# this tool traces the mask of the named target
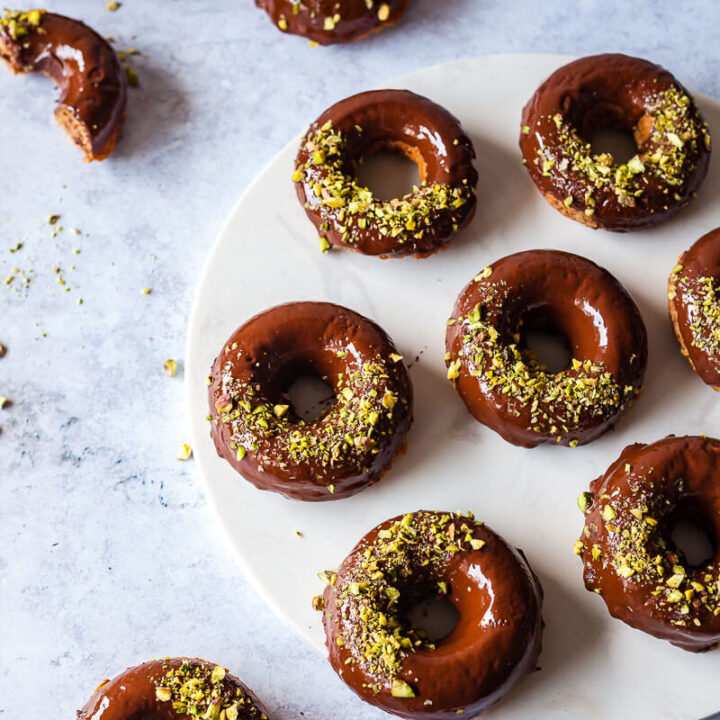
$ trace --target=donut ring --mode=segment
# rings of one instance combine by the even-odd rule
[[[265,9],[274,24],[283,32],[303,36],[316,43],[327,45],[346,42],[361,38],[394,24],[402,18],[411,0],[255,0],[256,6]]]
[[[618,231],[625,231],[655,226],[676,213],[694,197],[706,174],[710,156],[710,138],[706,124],[689,93],[669,72],[647,61],[619,54],[606,54],[582,58],[558,69],[539,88],[523,110],[520,143],[524,163],[533,181],[548,202],[563,214],[590,227]],[[617,164],[610,153],[594,154],[589,141],[596,131],[608,127],[626,130],[634,136],[638,151],[627,163]]]
[[[426,98],[404,90],[382,90],[366,92],[347,98],[328,109],[311,125],[299,149],[293,178],[300,201],[319,233],[323,250],[333,245],[380,257],[396,257],[414,254],[417,258],[430,255],[446,245],[456,231],[470,223],[476,208],[475,188],[478,177],[472,163],[475,153],[471,142],[455,118],[443,108]],[[418,164],[422,184],[402,198],[384,201],[375,198],[369,189],[361,186],[355,177],[353,164],[381,149],[387,149],[403,154]]]
[[[581,557],[586,588],[601,595],[611,615],[633,627],[688,651],[701,652],[717,646],[720,641],[720,494],[718,482],[720,471],[720,440],[703,437],[670,437],[651,444],[629,445],[603,475],[591,483],[589,492],[580,496],[579,505],[585,513],[585,530],[576,544],[576,552]],[[715,544],[714,557],[700,566],[692,567],[670,538],[674,525],[682,518],[691,519],[707,529]]]
[[[159,720],[185,720],[189,717],[223,718],[227,720],[268,720],[267,712],[252,692],[236,677],[228,673],[225,668],[198,659],[181,657],[150,661],[128,669],[113,679],[103,681],[82,709],[77,714],[79,720],[137,720],[147,717]]]
[[[396,456],[404,451],[406,434],[412,422],[412,389],[408,373],[390,338],[379,326],[355,312],[331,303],[301,302],[277,306],[250,319],[233,334],[213,364],[209,388],[211,432],[218,454],[257,488],[279,492],[290,498],[305,500],[332,500],[349,496],[379,481]],[[309,372],[323,379],[336,390],[335,404],[314,422],[301,421],[283,395],[293,381]]]
[[[535,669],[541,646],[542,618],[542,589],[522,554],[471,515],[420,511],[388,520],[366,534],[343,562],[338,573],[321,573],[329,584],[315,606],[324,608],[323,620],[330,663],[346,684],[365,701],[404,718],[457,718],[460,713],[470,718],[496,704],[529,672]],[[404,620],[404,614],[418,601],[440,593],[460,612],[460,622],[448,636],[433,644],[421,632]]]
[[[678,263],[670,275],[668,286],[668,302],[670,318],[683,355],[687,357],[693,369],[703,381],[716,391],[720,390],[720,303],[717,296],[717,287],[720,280],[720,227],[706,234],[678,259]]]
[[[55,113],[56,120],[85,154],[86,161],[103,160],[113,151],[125,119],[126,97],[126,78],[117,55],[106,40],[82,22],[42,10],[32,10],[26,13],[6,10],[4,17],[0,19],[0,56],[15,73],[42,73],[54,79],[61,91]]]
[[[614,425],[641,389],[647,360],[647,337],[644,324],[632,297],[610,273],[587,259],[561,251],[535,250],[512,254],[483,269],[461,292],[447,326],[446,341],[448,376],[471,414],[513,444],[528,447],[550,442],[571,446],[589,443]],[[558,373],[549,373],[524,346],[523,331],[531,328],[562,334],[572,357],[567,367]]]

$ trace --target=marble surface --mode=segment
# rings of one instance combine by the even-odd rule
[[[271,615],[245,581],[215,528],[190,462],[174,459],[187,436],[182,366],[186,322],[195,284],[208,249],[237,197],[274,154],[326,106],[341,97],[425,65],[478,54],[506,52],[565,52],[578,55],[614,49],[645,56],[666,65],[688,85],[718,98],[720,50],[714,36],[720,10],[714,2],[654,3],[596,2],[547,0],[530,16],[523,0],[418,0],[401,27],[344,48],[312,49],[301,39],[281,36],[248,0],[126,0],[116,14],[106,11],[104,0],[64,0],[47,8],[80,17],[117,41],[118,48],[136,47],[144,54],[130,58],[141,85],[130,93],[129,118],[121,146],[109,162],[87,166],[51,120],[53,88],[44,78],[16,78],[0,72],[0,279],[15,276],[10,285],[0,284],[0,340],[9,350],[0,361],[0,393],[13,401],[0,414],[0,714],[8,718],[72,715],[101,679],[148,657],[192,653],[224,664],[245,679],[266,702],[274,719],[363,720],[386,717],[358,702],[335,677],[327,664]],[[161,366],[168,357],[178,360],[180,373],[168,379]],[[62,214],[56,226],[67,228],[53,236],[47,217]]]

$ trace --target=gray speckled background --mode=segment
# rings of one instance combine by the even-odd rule
[[[13,401],[0,414],[0,712],[5,718],[73,717],[99,680],[141,660],[160,655],[195,654],[228,666],[254,687],[276,719],[361,720],[385,716],[364,706],[341,685],[327,665],[270,614],[243,578],[213,524],[190,463],[175,461],[180,444],[187,439],[182,373],[169,380],[161,366],[168,356],[182,362],[186,323],[196,279],[216,233],[240,193],[275,153],[326,106],[346,95],[426,65],[485,53],[546,51],[582,54],[618,49],[666,64],[686,85],[720,96],[719,4],[713,2],[546,0],[539,4],[515,0],[418,0],[399,28],[347,47],[313,50],[301,39],[282,36],[249,0],[125,0],[118,13],[107,12],[104,0],[57,0],[47,8],[81,18],[125,47],[137,47],[144,55],[131,58],[142,85],[130,93],[128,124],[117,152],[109,162],[87,166],[51,120],[53,88],[43,77],[18,78],[0,71],[0,280],[14,274],[13,283],[0,285],[0,340],[9,350],[0,361],[0,393]],[[47,216],[62,214],[57,226],[80,229],[79,236],[66,230],[52,238]]]

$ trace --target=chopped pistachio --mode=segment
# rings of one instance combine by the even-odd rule
[[[415,698],[415,693],[410,685],[406,682],[400,679],[395,679],[392,684],[391,693],[393,697],[402,698]]]
[[[191,457],[193,452],[191,447],[187,444],[182,444],[179,452],[177,458],[178,460],[185,461]]]
[[[593,498],[592,493],[586,491],[582,493],[578,496],[577,503],[580,510],[584,513],[589,509],[593,502]]]
[[[176,361],[172,359],[167,359],[163,364],[163,369],[168,377],[175,377],[177,369],[177,365]]]

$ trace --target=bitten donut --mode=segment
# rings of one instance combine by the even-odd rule
[[[586,588],[602,596],[611,615],[633,627],[688,651],[699,652],[711,649],[720,643],[720,466],[720,441],[704,437],[671,437],[649,444],[629,445],[603,475],[591,483],[589,492],[580,496],[579,505],[585,513],[585,528],[576,545],[576,552],[581,557]],[[714,557],[698,566],[692,566],[670,537],[679,520],[689,520],[706,529],[714,544]]]
[[[692,367],[701,379],[715,390],[720,390],[720,299],[716,293],[720,280],[720,227],[706,234],[678,259],[678,263],[670,274],[668,289],[668,301],[670,318],[683,355],[687,357]]]
[[[710,156],[710,138],[706,123],[687,90],[666,70],[648,61],[619,54],[606,54],[582,58],[558,69],[538,89],[523,110],[520,143],[524,163],[534,183],[549,203],[564,215],[592,227],[615,231],[625,231],[655,226],[676,213],[694,197],[706,174]],[[595,133],[604,128],[617,128],[633,135],[638,152],[625,163],[616,162],[611,153],[594,153],[590,143]]]
[[[86,161],[102,160],[108,157],[114,149],[125,120],[126,96],[126,78],[117,55],[106,40],[82,22],[36,8],[27,12],[7,11],[0,21],[0,56],[15,73],[44,73],[58,84],[61,92],[55,112],[56,119],[74,141],[84,152]]]
[[[394,24],[402,18],[411,0],[255,0],[256,6],[265,9],[272,21],[281,31],[302,36],[314,42],[324,45],[346,42],[364,37],[369,34]]]
[[[347,497],[380,480],[397,455],[404,451],[406,434],[412,422],[412,389],[408,373],[390,338],[377,324],[350,310],[330,303],[300,302],[281,305],[257,315],[234,332],[213,364],[209,387],[211,432],[218,453],[257,488],[277,491],[291,498],[303,500],[329,500]],[[309,375],[320,377],[334,389],[335,403],[313,423],[300,420],[284,394],[298,377]]]
[[[337,573],[321,573],[329,584],[314,605],[323,607],[323,619],[330,662],[343,681],[366,702],[405,718],[447,719],[461,716],[470,718],[498,703],[528,673],[535,670],[541,647],[542,617],[542,589],[521,552],[516,550],[471,515],[420,511],[386,521],[366,534],[343,562]],[[416,602],[440,593],[459,611],[459,623],[449,635],[433,644],[404,617]]]
[[[623,286],[608,272],[592,262],[574,254],[550,250],[524,251],[501,259],[478,274],[460,294],[447,327],[446,341],[448,376],[471,414],[511,443],[528,447],[550,442],[573,446],[590,442],[613,426],[641,389],[647,360],[647,335],[639,310]],[[569,365],[559,372],[550,373],[525,346],[524,333],[530,329],[561,334],[571,354]]]
[[[81,711],[77,712],[78,720],[139,720],[146,717],[155,720],[184,720],[189,717],[208,718],[219,720],[268,720],[267,712],[249,689],[236,677],[229,674],[225,668],[198,659],[184,658],[169,658],[161,660],[155,660],[130,668],[113,679],[103,681]]]
[[[381,90],[361,93],[341,101],[324,112],[311,126],[301,143],[293,176],[299,199],[319,233],[322,249],[335,245],[369,255],[392,257],[411,255],[424,257],[444,247],[458,230],[466,226],[473,217],[476,205],[475,188],[478,177],[472,162],[475,155],[471,141],[451,114],[427,98],[402,90]],[[385,201],[376,198],[370,189],[360,185],[355,176],[354,163],[380,149],[395,151],[418,163],[421,185],[403,197]]]

